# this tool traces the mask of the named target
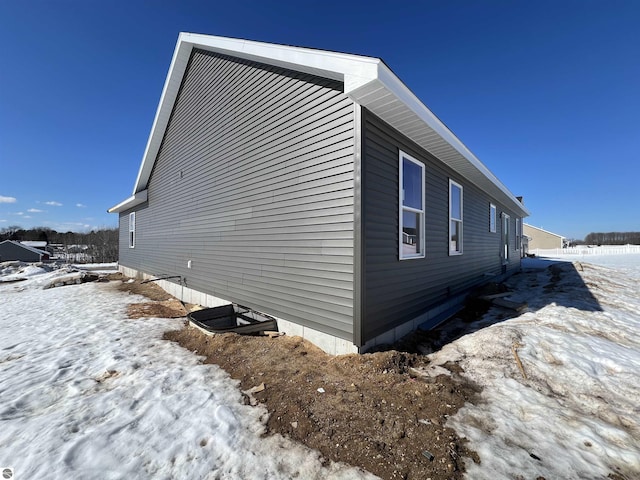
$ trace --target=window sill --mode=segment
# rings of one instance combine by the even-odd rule
[[[411,256],[399,257],[399,261],[409,260],[422,259],[426,258],[426,255],[418,255],[414,256]]]

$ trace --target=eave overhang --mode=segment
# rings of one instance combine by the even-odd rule
[[[147,201],[148,197],[147,189],[142,191],[138,192],[116,205],[108,209],[108,213],[119,213],[125,211],[141,204]]]
[[[197,48],[341,81],[344,85],[344,93],[357,103],[365,107],[455,171],[463,178],[471,182],[522,217],[528,216],[529,212],[506,187],[402,82],[381,60],[377,58],[230,38],[188,33],[180,33],[177,43],[135,185],[133,195],[145,191],[173,109],[193,48]],[[132,201],[131,197],[108,211],[119,212],[122,204]]]

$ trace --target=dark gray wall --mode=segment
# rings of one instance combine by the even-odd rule
[[[0,242],[0,262],[18,260],[26,262],[40,262],[44,255],[47,259],[46,255],[37,253],[30,250],[10,241]]]
[[[148,185],[148,202],[136,209],[136,246],[128,248],[128,211],[120,215],[120,264],[155,275],[184,275],[188,287],[236,302],[350,340],[353,332],[353,235],[354,105],[342,92],[341,83],[206,52],[194,51]],[[193,269],[187,269],[187,260],[192,260]]]
[[[136,248],[128,248],[128,210],[120,216],[120,264],[154,275],[183,275],[188,287],[224,298],[361,344],[486,279],[485,274],[502,272],[500,212],[511,215],[511,262],[506,269],[517,270],[521,264],[515,246],[515,215],[363,108],[361,158],[355,143],[354,107],[337,82],[197,50],[192,57],[149,182],[149,201],[136,209]],[[426,258],[398,261],[398,153],[400,149],[426,164]],[[448,256],[448,197],[449,177],[464,186],[464,255]],[[358,205],[357,248],[363,252],[361,261],[354,262],[354,157],[359,158],[361,200]],[[489,233],[489,202],[497,204],[497,233]],[[363,287],[354,304],[354,263],[358,267],[355,282]],[[353,313],[362,329],[353,337]]]
[[[364,254],[362,278],[364,292],[362,302],[362,338],[364,342],[424,312],[430,307],[476,284],[486,280],[485,273],[499,274],[502,270],[500,213],[506,211],[511,217],[511,261],[506,270],[514,270],[520,268],[520,259],[515,247],[515,214],[491,198],[369,112],[363,109],[362,214],[362,238]],[[398,257],[399,197],[398,161],[400,149],[425,164],[425,189],[426,258],[399,261]],[[463,255],[450,256],[448,248],[448,211],[449,177],[463,186]],[[497,205],[497,233],[489,233],[489,203]]]

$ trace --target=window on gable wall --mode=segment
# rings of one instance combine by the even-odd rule
[[[463,188],[461,185],[450,179],[449,184],[449,242],[450,246],[449,253],[451,255],[459,255],[463,253]]]
[[[425,199],[424,185],[425,179],[424,165],[400,150],[399,159],[399,202],[400,206],[399,219],[399,259],[423,258],[425,254],[424,227],[425,215],[424,211]]]
[[[496,224],[497,212],[496,206],[494,204],[490,204],[490,217],[489,222],[490,232],[492,233],[496,233],[496,228],[497,228]]]
[[[133,212],[129,214],[129,248],[134,248],[135,246],[135,212]]]
[[[518,217],[516,217],[515,222],[516,250],[520,250],[521,246],[521,219]]]

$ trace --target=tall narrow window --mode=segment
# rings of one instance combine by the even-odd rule
[[[510,217],[507,213],[502,213],[503,218],[502,233],[503,253],[502,258],[503,256],[503,264],[507,264],[510,259],[510,227],[509,225],[510,221]]]
[[[449,226],[449,241],[450,247],[449,251],[450,255],[459,255],[463,253],[463,187],[459,184],[450,179],[449,182],[449,215],[450,219]]]
[[[133,212],[129,214],[129,248],[134,248],[135,246],[135,212]]]
[[[516,246],[516,250],[520,250],[521,246],[521,219],[517,217],[516,216],[515,223],[515,234]]]
[[[400,207],[399,216],[399,259],[421,258],[425,257],[424,226],[424,205],[425,201],[424,188],[425,182],[424,175],[424,165],[401,151],[399,157],[399,203]]]
[[[491,234],[492,233],[496,233],[496,220],[497,212],[496,207],[494,204],[490,204],[490,219],[489,225]]]

